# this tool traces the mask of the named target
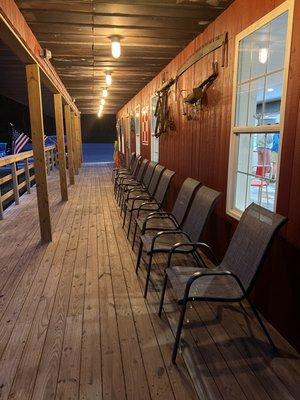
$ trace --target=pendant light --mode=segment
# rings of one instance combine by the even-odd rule
[[[109,39],[111,39],[111,51],[113,58],[117,59],[118,58],[121,56],[121,48],[120,37],[118,36],[113,36]]]
[[[110,72],[108,71],[106,71],[105,75],[106,85],[109,86],[112,84],[112,76]]]

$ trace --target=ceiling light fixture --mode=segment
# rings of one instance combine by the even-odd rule
[[[105,100],[106,99],[102,98],[100,100],[100,105],[104,106],[105,104]]]
[[[107,71],[105,74],[105,78],[107,86],[110,86],[112,83],[112,77],[111,72]]]
[[[112,36],[111,38],[110,36],[111,42],[111,51],[113,58],[119,58],[121,55],[121,48],[120,37],[118,36]]]
[[[105,99],[108,95],[108,89],[106,88],[104,88],[102,92],[102,95]]]
[[[259,61],[261,64],[265,64],[267,62],[268,58],[268,48],[260,48],[259,51]]]

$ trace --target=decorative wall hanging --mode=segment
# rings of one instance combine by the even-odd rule
[[[141,120],[142,134],[142,144],[144,145],[148,145],[149,139],[149,122],[148,107],[143,107],[142,112]]]
[[[167,129],[175,130],[175,125],[173,121],[170,116],[170,110],[168,104],[168,100],[169,90],[171,86],[175,83],[175,79],[171,79],[166,82],[163,85],[156,93],[158,97],[155,113],[156,121],[154,136],[159,137],[162,133],[166,133]]]

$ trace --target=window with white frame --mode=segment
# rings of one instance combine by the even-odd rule
[[[238,35],[236,42],[236,57],[231,139],[229,169],[229,180],[227,202],[227,212],[238,218],[246,207],[253,202],[273,211],[276,209],[276,204],[280,157],[280,151],[285,104],[286,76],[288,65],[290,41],[289,0],[269,14],[252,27]]]
[[[155,115],[156,106],[157,106],[158,97],[156,95],[151,98],[151,111],[150,109],[151,114],[150,118],[151,128],[151,161],[159,162],[159,138],[155,136],[155,131],[156,121],[157,119]]]
[[[140,149],[140,115],[141,111],[140,109],[140,105],[138,105],[135,109],[135,128],[136,146],[136,154],[138,154],[139,155],[141,150]]]

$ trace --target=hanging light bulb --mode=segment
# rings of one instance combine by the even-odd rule
[[[105,104],[105,100],[106,99],[102,98],[100,100],[100,105],[104,106]]]
[[[268,56],[268,48],[260,48],[259,51],[259,61],[261,64],[265,64],[267,62]]]
[[[113,58],[119,58],[121,54],[121,48],[120,37],[118,36],[113,36],[109,39],[111,39],[111,50]]]
[[[112,76],[110,72],[108,70],[105,74],[105,77],[107,86],[110,86],[112,83]]]
[[[102,117],[102,113],[103,111],[99,109],[98,113],[97,114],[98,118]]]
[[[102,92],[102,95],[105,99],[108,95],[108,89],[106,88],[104,88]]]

